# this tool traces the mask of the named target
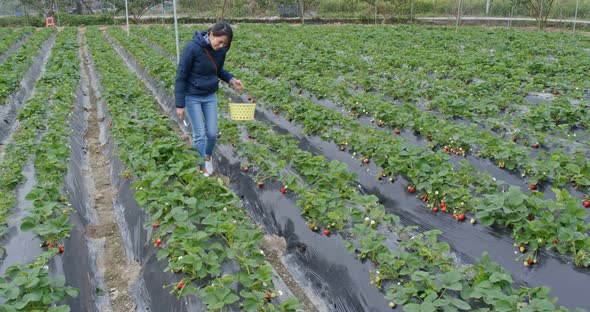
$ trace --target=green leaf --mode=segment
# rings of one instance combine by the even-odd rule
[[[451,297],[447,297],[445,296],[447,300],[449,300],[450,303],[459,309],[464,310],[470,310],[471,308],[471,307],[467,302],[460,299]]]
[[[66,305],[61,305],[63,306],[51,307],[46,311],[49,312],[70,312],[70,307]]]

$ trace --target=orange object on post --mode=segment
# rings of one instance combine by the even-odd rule
[[[46,20],[46,27],[55,26],[54,20],[53,17],[48,17],[44,20]]]

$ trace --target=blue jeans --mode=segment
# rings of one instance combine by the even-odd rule
[[[218,101],[216,92],[211,94],[203,96],[188,95],[185,97],[186,101],[186,112],[191,124],[194,147],[203,159],[211,156],[217,142],[218,128]],[[204,162],[199,165],[204,168]]]

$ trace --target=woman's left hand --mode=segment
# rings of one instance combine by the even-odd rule
[[[242,83],[239,79],[234,78],[230,81],[231,83],[237,91],[238,90],[242,90],[244,87]]]

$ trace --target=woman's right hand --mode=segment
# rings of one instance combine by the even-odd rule
[[[176,112],[178,117],[180,121],[182,121],[185,113],[185,108],[176,108]]]

